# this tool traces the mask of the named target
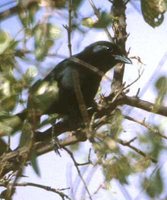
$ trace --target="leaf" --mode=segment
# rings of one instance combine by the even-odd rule
[[[164,13],[167,9],[167,0],[141,0],[141,7],[143,15],[144,18],[147,23],[153,27],[159,26],[163,21],[164,19]]]
[[[152,178],[145,178],[142,184],[143,188],[151,198],[153,198],[160,199],[157,197],[159,197],[163,190],[163,186],[164,188],[162,178],[160,171],[161,170],[157,170],[157,172],[152,176],[150,177]]]
[[[36,67],[34,66],[30,66],[22,77],[21,83],[22,82],[23,83],[24,81],[24,85],[28,85],[29,86],[37,75],[38,73],[38,71]]]
[[[113,178],[117,179],[122,183],[127,183],[127,176],[129,176],[133,171],[127,158],[123,156],[122,156],[118,158],[109,159],[104,162],[103,163],[102,165],[104,174],[107,182],[110,182]]]
[[[9,71],[13,70],[15,63],[15,51],[17,44],[18,46],[18,41],[13,40],[11,36],[6,32],[2,31],[0,31],[0,71],[2,71],[6,73],[9,73]]]
[[[110,127],[110,132],[112,136],[112,137],[117,138],[118,138],[118,137],[123,129],[122,124],[123,116],[120,110],[119,109],[115,109],[115,110],[114,112],[109,120],[110,125],[111,129]]]
[[[25,122],[23,125],[22,132],[20,139],[19,147],[26,146],[31,142],[32,138],[31,139],[32,133],[32,127],[30,123],[26,121]]]
[[[0,111],[7,110],[5,111],[10,111],[14,109],[16,102],[16,97],[17,96],[13,95],[12,96],[10,84],[9,82],[5,82],[4,84],[3,82],[0,88]]]
[[[154,108],[155,112],[163,105],[165,98],[167,94],[167,77],[163,76],[162,76],[156,81],[155,86],[156,89],[158,94],[157,95]]]
[[[100,28],[98,29],[104,28],[111,24],[112,22],[113,24],[114,19],[112,15],[105,12],[102,12],[99,19],[98,20],[96,16],[95,18],[93,17],[84,18],[82,21],[82,25],[83,25],[90,28]]]
[[[53,25],[49,23],[42,23],[44,24],[39,24],[35,27],[33,31],[34,31],[35,43],[35,54],[37,59],[39,60],[43,60],[45,56],[46,56],[50,49],[53,45],[56,38],[60,37],[60,29],[56,26]]]
[[[167,94],[167,77],[166,76],[162,76],[156,81],[155,86],[159,94],[163,96],[166,94]]]
[[[104,28],[113,23],[114,19],[112,15],[105,12],[102,12],[99,19],[98,20],[94,25],[95,28]]]
[[[0,156],[7,151],[7,145],[0,137]]]
[[[5,116],[2,118],[1,116],[0,121],[0,135],[3,136],[10,135],[14,133],[18,128],[21,124],[22,123],[20,118],[16,116],[11,116],[7,115],[9,116]]]
[[[55,1],[54,1],[56,9],[57,8],[61,8],[65,7],[66,3],[66,0],[57,0]]]
[[[40,171],[39,166],[37,160],[37,156],[35,151],[33,151],[31,155],[31,163],[32,167],[37,175],[40,176]]]
[[[79,6],[80,6],[83,1],[84,0],[74,0],[72,1],[72,5],[75,11],[76,10],[77,10]]]
[[[26,5],[22,4],[20,7],[18,14],[20,20],[22,24],[25,29],[26,30],[26,29],[32,27],[30,26],[34,25],[36,17],[36,15],[35,15],[39,8],[39,6],[38,5],[33,3],[33,4]],[[27,33],[26,31],[24,32]],[[24,2],[26,2],[25,0]],[[28,6],[28,10],[27,8]]]
[[[150,160],[150,158],[145,157],[141,157],[143,158],[138,159],[136,163],[134,164],[133,168],[135,172],[144,172],[146,168],[147,170],[148,166],[149,168],[151,164],[152,164]]]
[[[10,43],[12,39],[8,33],[4,31],[0,30],[0,54],[1,54],[6,50]]]
[[[90,17],[86,17],[88,18],[83,18],[82,21],[82,25],[87,27],[92,28],[97,21],[98,20]]]

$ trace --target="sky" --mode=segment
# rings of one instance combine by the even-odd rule
[[[128,84],[135,80],[138,76],[138,70],[140,69],[144,70],[142,76],[139,81],[134,84],[130,89],[129,95],[135,95],[140,87],[141,89],[141,98],[154,103],[155,97],[155,91],[154,84],[159,75],[167,75],[166,64],[167,66],[167,59],[160,68],[156,71],[157,67],[162,59],[167,53],[167,15],[161,27],[153,28],[146,24],[141,16],[139,3],[136,3],[137,9],[132,6],[132,4],[128,4],[127,12],[127,32],[130,34],[127,41],[127,49],[130,49],[130,57],[139,56],[144,65],[139,64],[137,61],[133,60],[133,65],[127,65],[125,71],[124,81]],[[65,152],[61,151],[61,157],[52,152],[39,157],[38,160],[40,166],[41,176],[40,178],[34,173],[31,167],[27,167],[25,171],[26,177],[21,180],[38,183],[56,188],[64,188],[73,185],[77,188],[77,200],[81,200],[80,195],[84,193],[84,188],[78,177],[77,173],[72,167],[72,162],[69,156]],[[38,199],[42,200],[46,199],[53,200],[59,200],[60,198],[55,194],[39,189],[28,187],[18,188],[13,200],[33,200]],[[77,35],[74,35],[71,42],[74,43],[73,52],[76,53],[80,51],[89,44],[99,40],[107,40],[107,37],[103,31],[98,31],[94,29],[88,32],[84,38]],[[118,182],[113,181],[110,189],[107,193],[106,190],[101,190],[95,198],[97,200],[102,199],[106,200],[113,199],[117,199],[126,200],[123,190],[126,188],[121,188]],[[95,191],[102,182],[103,184],[103,177],[99,169],[101,168],[93,169],[89,167],[84,175],[88,179],[93,172],[94,172],[91,182],[91,191]],[[20,28],[20,25],[16,17],[13,17],[0,23],[0,27],[15,35]],[[134,183],[125,189],[131,194],[131,199],[136,200],[140,200],[140,192],[137,178],[131,176],[128,182]],[[66,34],[61,25],[62,21],[59,25],[63,32],[62,38],[59,39],[58,44],[60,46],[59,51],[60,54],[68,56],[67,37],[65,40]],[[83,162],[86,156],[90,145],[87,141],[76,154],[77,161]],[[87,2],[82,5],[81,12],[84,7],[84,13],[85,17],[91,10],[90,6]],[[102,83],[103,93],[107,94],[109,89],[110,83],[105,81]],[[110,3],[103,4],[100,0],[96,2],[97,7],[104,7],[108,11]],[[147,120],[162,120],[162,124],[165,119],[149,114]],[[146,112],[140,112],[138,108],[136,111],[139,119],[144,119]],[[128,123],[128,131],[133,132],[134,125]],[[59,60],[49,60],[50,65],[54,66]],[[145,85],[149,86],[142,93],[142,89]],[[167,166],[166,161],[163,164],[163,170]],[[142,193],[142,199],[148,199]],[[126,107],[125,112],[129,111]]]

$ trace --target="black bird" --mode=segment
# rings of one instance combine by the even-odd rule
[[[106,41],[100,41],[92,44],[87,47],[81,52],[69,58],[62,61],[42,80],[37,81],[30,90],[29,98],[28,103],[28,109],[35,109],[39,115],[56,113],[61,115],[62,117],[72,121],[76,121],[82,118],[81,112],[79,106],[76,91],[76,87],[78,84],[81,91],[86,108],[94,106],[94,98],[97,92],[102,77],[109,69],[113,68],[116,64],[120,63],[124,63],[131,64],[131,60],[124,55],[116,44]],[[78,81],[74,80],[78,76]]]
[[[61,114],[64,116],[71,116],[71,113],[75,112],[78,117],[78,113],[80,113],[78,105],[78,101],[76,95],[75,84],[79,84],[83,97],[84,102],[87,107],[91,107],[94,101],[93,101],[98,89],[101,80],[103,75],[110,69],[119,63],[126,63],[130,64],[131,62],[128,58],[124,56],[119,48],[113,43],[105,41],[100,41],[92,44],[85,48],[81,53],[77,54],[70,58],[66,59],[58,64],[46,77],[42,80],[37,81],[35,85],[30,89],[29,106],[39,110],[40,114],[49,114],[56,113]],[[75,73],[77,73],[78,79],[78,83],[75,79]]]

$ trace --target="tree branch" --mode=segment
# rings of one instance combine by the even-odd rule
[[[118,106],[121,105],[127,105],[139,108],[153,113],[158,114],[165,116],[167,116],[167,107],[163,106],[157,108],[156,105],[147,101],[142,100],[137,97],[129,97],[125,95],[120,95],[110,105],[110,102],[108,101],[112,100],[111,96],[107,98],[108,102],[109,102],[107,106],[104,107],[97,112],[96,117],[101,117],[105,115],[111,115],[113,110]],[[0,158],[0,177],[2,177],[7,173],[10,171],[15,171],[19,169],[20,163],[22,163],[25,159],[26,155],[29,150],[27,147],[22,147],[17,150],[12,152],[11,152],[3,154]],[[49,128],[49,129],[42,133],[41,132],[37,132],[35,133],[36,137],[36,141],[38,139],[44,142],[36,142],[33,147],[36,151],[36,155],[41,155],[46,153],[55,149],[55,146],[47,141],[50,140],[52,133],[53,128]],[[78,127],[75,127],[75,134],[65,138],[64,140],[59,142],[60,143],[60,147],[64,147],[70,145],[75,144],[79,142],[83,142],[87,140],[86,135],[84,132],[77,130]],[[71,131],[67,124],[69,124],[64,122],[64,124],[61,124],[57,129],[53,129],[56,131],[54,135],[59,135],[65,132],[66,131]],[[96,124],[92,125],[95,129]]]
[[[126,26],[126,17],[125,13],[126,9],[126,4],[124,0],[114,0],[112,1],[111,14],[113,15],[114,23],[113,22],[112,26],[114,33],[114,39],[116,44],[120,46],[121,50],[125,53],[126,53],[125,46],[127,37]],[[124,65],[122,65],[114,68],[114,74],[112,84],[112,91],[114,92],[118,91],[122,87],[124,71]]]
[[[138,97],[133,97],[125,96],[123,97],[123,101],[122,103],[130,106],[139,108],[149,112],[165,116],[167,116],[167,107],[165,106],[157,106],[157,105],[144,100],[139,99]]]
[[[66,190],[70,188],[57,189],[47,186],[43,185],[30,182],[25,182],[23,183],[15,183],[14,187],[24,187],[29,186],[38,188],[43,189],[47,191],[57,193],[62,199],[66,199],[64,198],[71,200],[71,198],[70,198],[65,194],[61,191]],[[1,182],[0,185],[1,186],[6,187],[6,183],[2,184]]]

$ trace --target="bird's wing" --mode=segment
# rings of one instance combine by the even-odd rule
[[[59,96],[59,89],[58,84],[56,80],[48,81],[50,80],[38,80],[33,86],[30,90],[29,93],[28,104],[28,108],[33,108],[39,110],[41,114],[48,110],[48,109],[52,104],[58,100]]]

